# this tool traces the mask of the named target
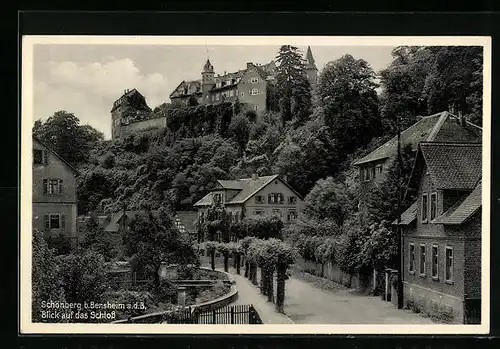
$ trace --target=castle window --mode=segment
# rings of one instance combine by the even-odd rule
[[[296,220],[297,218],[297,211],[294,209],[289,209],[288,212],[287,216],[287,220],[288,222],[292,222]]]
[[[258,77],[253,77],[250,79],[250,83],[255,84],[259,82],[259,81]]]
[[[250,95],[258,95],[259,92],[258,89],[255,88],[250,90]]]
[[[257,111],[258,109],[258,105],[254,105],[254,110]]]

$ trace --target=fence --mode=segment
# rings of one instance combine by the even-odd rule
[[[195,310],[194,317],[196,322],[192,323],[203,324],[262,324],[260,317],[253,306],[254,305],[235,305],[201,312],[197,314]]]

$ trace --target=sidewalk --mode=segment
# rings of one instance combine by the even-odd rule
[[[267,297],[261,294],[259,288],[251,283],[250,281],[243,276],[244,270],[241,270],[242,275],[238,275],[234,269],[230,268],[230,272],[234,280],[235,280],[238,291],[238,299],[231,305],[242,304],[252,304],[255,308],[264,324],[293,324],[293,321],[288,317],[275,311],[275,307],[273,303],[267,302]]]

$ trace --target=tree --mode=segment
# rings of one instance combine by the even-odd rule
[[[47,320],[42,318],[41,313],[42,309],[41,305],[42,301],[64,301],[64,292],[59,274],[59,266],[54,251],[49,248],[41,231],[33,230],[32,252],[32,322],[44,322]]]
[[[320,105],[324,111],[325,125],[329,127],[331,135],[336,143],[338,154],[350,154],[358,147],[366,144],[375,136],[380,135],[380,120],[378,110],[378,99],[376,90],[378,86],[374,81],[376,75],[367,62],[361,59],[356,59],[348,53],[339,59],[328,63],[320,74],[317,89]]]
[[[276,70],[276,85],[278,89],[279,103],[279,109],[282,115],[282,125],[284,128],[286,121],[291,121],[294,116],[298,119],[305,120],[306,116],[308,115],[311,103],[311,92],[305,68],[305,63],[303,58],[297,47],[288,45],[281,46],[276,58],[277,67]]]
[[[229,134],[234,140],[238,146],[238,152],[239,156],[242,156],[245,150],[247,144],[249,140],[251,128],[251,124],[247,116],[240,114],[231,120],[231,124],[229,126]]]
[[[152,275],[155,288],[160,287],[159,271],[162,263],[173,264],[198,264],[198,257],[193,247],[187,239],[178,230],[175,226],[172,216],[164,208],[160,208],[156,213],[150,211],[138,213],[131,221],[129,227],[124,236],[124,244],[128,255],[133,256],[136,264],[144,268],[146,273]]]
[[[37,120],[33,128],[33,134],[39,138],[43,142],[50,146],[53,150],[61,156],[72,165],[77,166],[88,161],[91,149],[98,142],[104,140],[104,135],[89,125],[80,125],[80,121],[74,114],[64,111],[57,111],[44,122]]]
[[[82,240],[81,246],[85,249],[89,249],[93,250],[104,257],[105,261],[109,261],[117,255],[118,253],[111,238],[110,233],[104,231],[103,227],[98,224],[97,215],[95,212],[92,212],[88,221],[85,228],[83,242]]]
[[[81,250],[76,253],[57,257],[60,271],[60,276],[64,290],[65,296],[67,302],[81,303],[93,301],[100,302],[103,298],[104,293],[107,289],[106,284],[107,277],[105,268],[104,259],[101,255],[91,250],[85,251]]]

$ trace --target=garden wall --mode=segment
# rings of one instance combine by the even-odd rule
[[[294,268],[296,271],[305,272],[328,279],[350,288],[362,291],[367,291],[371,289],[372,285],[372,276],[368,275],[364,276],[357,273],[353,275],[344,272],[336,265],[329,262],[323,265],[311,261],[307,261],[300,257],[295,263]]]

